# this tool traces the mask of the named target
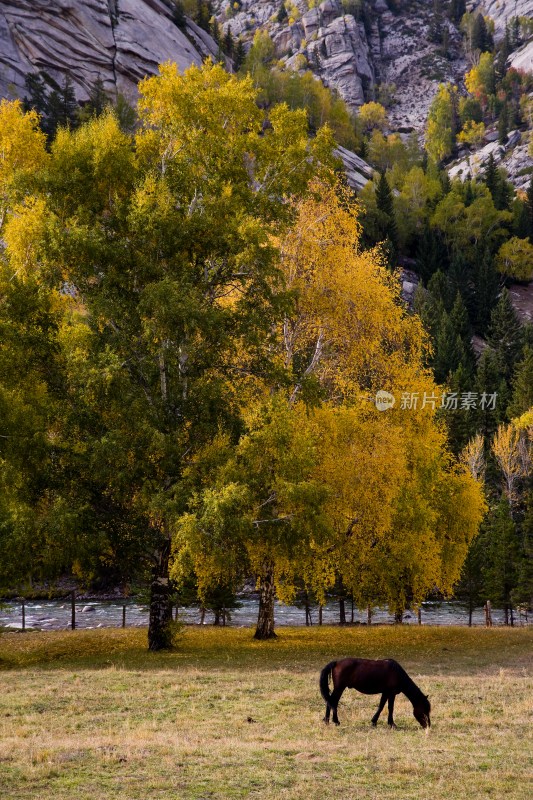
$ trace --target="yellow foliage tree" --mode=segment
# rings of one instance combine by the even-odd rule
[[[23,112],[20,101],[0,100],[0,230],[2,229],[6,214],[11,204],[22,197],[28,186],[28,181],[45,162],[47,158],[45,147],[46,138],[39,128],[39,118],[35,111]]]

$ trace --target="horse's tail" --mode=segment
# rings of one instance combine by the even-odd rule
[[[321,672],[319,682],[321,695],[326,703],[330,705],[331,698],[331,694],[329,690],[329,677],[331,673],[333,668],[336,665],[337,661],[332,661],[325,666]]]

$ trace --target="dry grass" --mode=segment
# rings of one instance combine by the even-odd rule
[[[306,800],[361,799],[446,800],[487,798],[529,800],[533,795],[532,691],[533,687],[533,630],[487,630],[376,627],[369,629],[284,629],[276,643],[255,643],[249,630],[188,628],[177,653],[152,655],[145,651],[146,631],[114,630],[0,635],[0,797],[4,800],[190,800],[246,798]],[[341,728],[322,725],[323,705],[317,689],[318,671],[328,659],[348,655],[395,656],[430,696],[434,710],[431,735],[425,736],[412,716],[410,704],[402,697],[396,706],[397,731],[388,731],[385,712],[377,730],[368,724],[378,700],[347,691],[340,706]]]

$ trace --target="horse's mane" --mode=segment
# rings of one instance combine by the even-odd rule
[[[426,713],[430,713],[430,702],[426,696],[398,662],[391,660],[394,663],[396,671],[400,674],[402,683],[402,691],[411,702],[415,705],[420,705],[424,707]]]

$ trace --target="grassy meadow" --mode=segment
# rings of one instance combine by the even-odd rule
[[[281,628],[276,642],[255,643],[251,630],[189,627],[175,653],[150,654],[146,650],[146,631],[140,629],[0,634],[0,797],[4,800],[193,800],[246,798],[306,800],[393,800],[475,800],[482,798],[529,800],[533,794],[533,629],[485,629],[375,626],[351,628]],[[340,728],[321,723],[324,707],[317,685],[319,670],[327,661],[347,655],[397,658],[429,697],[433,705],[431,734],[426,736],[413,717],[410,703],[400,695],[395,707],[396,732],[386,726],[386,708],[376,729],[369,724],[379,698],[346,691],[339,706]]]

